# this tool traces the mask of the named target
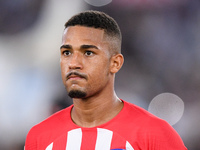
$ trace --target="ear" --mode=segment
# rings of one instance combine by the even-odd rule
[[[117,54],[111,57],[110,72],[113,73],[117,73],[121,68],[123,64],[124,60],[124,58],[122,54]]]

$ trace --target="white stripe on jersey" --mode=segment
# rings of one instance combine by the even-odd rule
[[[127,140],[126,142],[126,150],[134,150],[134,149]]]
[[[79,129],[75,129],[68,132],[67,141],[66,150],[80,150],[82,138],[82,132],[81,128],[77,128]]]
[[[52,150],[53,146],[53,142],[45,149],[46,150]]]
[[[113,134],[113,132],[109,130],[100,128],[97,128],[97,139],[96,143],[95,150],[110,150],[111,142]]]

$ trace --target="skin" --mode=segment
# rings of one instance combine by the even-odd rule
[[[62,79],[66,89],[68,93],[73,90],[82,91],[87,94],[82,98],[73,98],[74,107],[71,112],[71,117],[75,124],[84,127],[94,127],[106,123],[114,117],[120,112],[123,107],[123,103],[116,95],[114,89],[114,84],[115,74],[119,71],[123,64],[123,58],[122,54],[117,53],[113,53],[114,50],[110,49],[111,45],[110,41],[107,41],[106,35],[102,29],[97,29],[89,27],[77,26],[72,26],[65,29],[63,36],[62,43],[60,50],[61,54],[60,62]],[[79,75],[74,75],[68,76],[72,72],[77,72]]]

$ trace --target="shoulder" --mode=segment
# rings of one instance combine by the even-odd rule
[[[158,122],[162,119],[160,119],[143,108],[140,107],[134,104],[124,101],[123,100],[124,104],[124,111],[125,113],[123,114],[128,116],[126,117],[130,117],[134,119],[134,120],[143,121],[141,122],[146,121],[144,122],[148,121],[146,122],[153,120],[157,122],[158,120]]]
[[[184,150],[186,149],[181,138],[175,130],[169,123],[164,120],[157,117],[144,109],[137,106],[133,104],[127,102],[123,102],[125,103],[125,108],[128,113],[127,114],[129,120],[133,120],[134,121],[130,122],[132,129],[130,129],[130,132],[135,133],[131,135],[136,135],[140,145],[145,145],[148,147],[154,146],[158,149],[167,149],[165,148],[176,150],[174,149]]]
[[[58,126],[64,123],[70,119],[70,113],[72,106],[68,107],[57,112],[53,114],[41,122],[37,124],[34,126],[33,126],[32,130],[43,130],[43,129],[47,130],[49,128],[55,127],[55,125]]]
[[[156,116],[152,114],[146,110],[140,107],[128,102],[124,102],[125,104],[125,108],[127,112],[127,116],[129,119],[129,120],[134,122],[135,126],[137,126],[143,130],[147,130],[145,132],[149,131],[156,130],[156,132],[167,130],[171,130],[172,129],[171,125],[168,124],[165,120],[161,119]]]
[[[31,147],[31,149],[36,149],[37,141],[39,138],[42,142],[44,140],[44,144],[47,140],[48,139],[42,139],[49,135],[49,137],[53,138],[55,136],[59,133],[63,131],[60,130],[63,129],[64,126],[68,126],[66,125],[69,124],[70,120],[69,122],[70,117],[70,113],[72,106],[71,106],[55,113],[46,119],[32,127],[28,133],[26,139],[26,144],[25,142],[26,149],[30,149],[28,148]]]

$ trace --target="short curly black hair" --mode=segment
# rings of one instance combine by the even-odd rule
[[[122,38],[120,29],[116,21],[111,17],[105,13],[103,12],[91,10],[89,10],[77,14],[71,17],[65,24],[65,29],[71,26],[75,26],[78,25],[87,27],[91,27],[99,29],[103,29],[104,31],[109,37],[114,38],[117,40],[118,46],[117,51],[121,53],[121,44]]]

